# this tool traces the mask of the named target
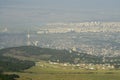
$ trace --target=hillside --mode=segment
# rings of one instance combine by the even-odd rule
[[[32,46],[22,46],[20,47],[15,47],[3,49],[0,50],[0,63],[3,63],[1,64],[0,65],[1,67],[6,66],[6,67],[7,68],[3,67],[7,70],[23,70],[28,68],[32,66],[34,66],[35,63],[33,62],[38,62],[42,60],[43,61],[48,61],[60,63],[68,63],[72,64],[83,63],[90,64],[88,63],[97,64],[106,64],[104,63],[112,64],[119,64],[120,62],[120,58],[119,56],[115,57],[108,57],[96,56],[85,53],[81,53],[73,51],[61,50],[51,49],[47,48],[43,48]],[[10,69],[7,66],[7,65],[11,66]],[[18,69],[17,69],[13,68],[16,67],[18,68]],[[8,63],[10,64],[7,64]]]
[[[54,70],[49,72],[51,73],[55,70],[62,72],[61,71],[61,66],[64,69],[72,71],[72,75],[74,72],[73,73],[72,69],[78,69],[81,67],[73,66],[72,67],[73,64],[78,65],[76,64],[81,63],[90,64],[88,63],[97,64],[102,64],[107,63],[114,64],[118,64],[120,63],[119,56],[115,57],[104,57],[94,56],[89,54],[76,52],[75,51],[59,50],[46,48],[42,48],[33,46],[22,46],[20,47],[15,47],[3,49],[0,50],[0,80],[16,80],[13,78],[19,78],[19,76],[15,74],[10,75],[2,74],[4,72],[18,72],[20,76],[22,76],[21,73],[23,74],[27,74],[25,73],[23,72],[27,70],[28,70],[28,72],[26,73],[33,74],[34,70],[32,72],[31,70],[35,68],[35,70],[38,70],[37,68],[40,68],[40,71],[41,73],[41,70]],[[49,63],[53,63],[54,62],[60,63],[55,65]],[[67,64],[71,65],[71,66],[67,66],[65,67],[64,63]],[[114,67],[119,68],[119,64],[118,66],[116,66]],[[30,69],[30,73],[29,72],[29,68]],[[43,72],[44,74],[44,71]],[[76,75],[76,72],[75,73]]]
[[[4,56],[7,52],[8,54],[10,49],[11,51],[11,48],[7,49],[4,49],[0,50],[0,73],[6,71],[21,71],[29,68],[35,65],[35,62],[27,60],[23,60],[13,57],[8,56]],[[12,54],[11,52],[10,54]]]
[[[85,53],[81,53],[75,52],[74,51],[70,52],[66,50],[60,50],[45,48],[36,47],[32,46],[21,46],[23,47],[18,47],[8,48],[0,50],[0,55],[7,57],[16,58],[20,60],[24,60],[37,61],[42,60],[55,62],[59,62],[64,63],[64,62],[73,63],[97,63],[101,62],[102,58],[98,58],[97,56],[90,55]]]

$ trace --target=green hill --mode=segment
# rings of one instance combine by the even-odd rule
[[[115,57],[104,57],[104,60],[103,57],[101,57],[97,56],[84,53],[75,52],[75,51],[59,50],[46,48],[42,48],[33,46],[22,46],[20,47],[16,47],[1,49],[0,52],[0,70],[2,70],[2,69],[6,71],[19,71],[30,68],[31,67],[35,65],[35,62],[38,62],[42,60],[43,61],[48,61],[62,63],[70,63],[72,64],[83,63],[90,64],[88,63],[97,64],[103,64],[105,63],[114,65],[118,65],[120,63],[120,59],[119,56]]]
[[[84,80],[88,80],[88,79],[86,79],[86,77],[88,74],[91,74],[92,76],[94,76],[94,77],[89,76],[90,79],[94,78],[93,80],[95,80],[96,78],[94,78],[94,77],[99,77],[100,78],[100,76],[104,76],[105,75],[105,76],[108,75],[110,77],[111,76],[111,72],[107,72],[110,73],[109,75],[104,73],[104,72],[102,72],[101,71],[98,73],[95,71],[92,72],[90,71],[90,72],[87,70],[85,71],[80,70],[79,67],[76,66],[64,66],[63,63],[71,63],[71,64],[77,64],[77,63],[92,63],[92,64],[100,64],[103,63],[103,57],[99,57],[99,56],[93,56],[94,55],[86,54],[86,53],[79,53],[79,52],[75,52],[75,51],[67,51],[67,50],[56,50],[56,49],[40,48],[40,47],[35,47],[35,46],[21,46],[21,47],[12,47],[12,48],[6,48],[6,49],[2,49],[0,50],[0,80],[16,80],[16,78],[21,78],[17,80],[29,80],[35,78],[35,79],[41,80],[41,76],[43,79],[48,80],[49,78],[47,77],[49,75],[49,77],[52,77],[52,75],[54,75],[53,80],[55,80],[58,79],[59,76],[60,76],[60,78],[59,79],[61,79],[61,76],[64,80],[69,79],[71,80],[73,76],[74,77],[74,76],[78,76],[75,78],[77,80],[80,78],[83,77]],[[112,61],[112,63],[116,63],[114,61],[118,62],[119,63],[117,60],[119,60],[119,56],[118,57],[115,57],[114,58],[112,57],[110,58],[110,57],[106,57],[106,59],[108,60],[105,62],[110,63],[110,61]],[[50,64],[48,63],[50,60],[51,62],[56,62],[61,64],[57,64],[55,65],[55,64],[53,65],[53,64]],[[12,72],[12,74],[2,74],[3,72],[10,72],[11,73]],[[112,72],[112,75],[116,75],[117,73],[113,74],[113,72]],[[117,68],[119,68],[119,66],[116,66]],[[60,74],[65,74],[60,76]],[[117,78],[119,78],[117,74]],[[73,75],[72,77],[69,76]],[[74,71],[73,69],[75,69]],[[13,73],[15,73],[14,75]],[[101,75],[101,73],[103,74]],[[66,77],[66,75],[68,76]],[[85,75],[84,77],[83,75]],[[110,80],[111,80],[111,77]],[[56,75],[57,74],[57,76]],[[105,78],[106,79],[106,77]]]
[[[97,56],[89,55],[90,54],[76,52],[74,51],[70,52],[66,50],[59,50],[46,48],[42,48],[33,46],[21,46],[23,47],[18,47],[8,48],[0,50],[0,55],[7,57],[15,58],[21,60],[37,61],[43,60],[48,61],[56,62],[65,63],[63,62],[74,63],[72,64],[77,63],[100,63],[102,59],[101,57],[98,58]]]

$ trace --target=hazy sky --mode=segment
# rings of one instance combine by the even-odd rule
[[[75,22],[92,21],[120,21],[120,0],[0,0],[0,26],[20,26],[18,27],[27,26],[31,26],[40,25],[44,23],[57,22]]]

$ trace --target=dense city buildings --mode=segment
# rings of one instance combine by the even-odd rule
[[[57,49],[61,49],[72,50],[80,52],[83,52],[88,54],[97,55],[111,56],[115,56],[119,55],[120,51],[120,22],[83,22],[79,23],[51,23],[40,26],[37,26],[29,27],[29,33],[28,31],[28,27],[25,31],[25,29],[20,30],[22,31],[18,30],[19,32],[16,33],[14,29],[11,30],[10,28],[1,28],[0,42],[0,48],[9,47],[19,46],[26,45],[32,45],[42,47]]]
[[[120,22],[85,22],[81,23],[50,23],[44,26],[40,27],[40,31],[36,32],[39,33],[65,33],[73,31],[76,32],[80,33],[81,32],[120,32]]]

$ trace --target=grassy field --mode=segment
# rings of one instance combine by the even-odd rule
[[[109,74],[63,74],[65,73],[61,74],[28,74],[30,73],[22,74],[24,73],[20,74],[21,76],[22,77],[16,80],[120,80],[120,78],[118,74],[116,75],[117,74],[112,75],[114,74],[109,75],[111,74],[107,75]]]
[[[41,63],[43,65],[38,66],[38,65],[33,67],[29,69],[24,71],[25,72],[15,72],[15,74],[17,74],[21,77],[16,80],[120,80],[120,70],[86,70],[76,69],[72,70],[71,67],[64,67],[59,64],[52,65],[47,63],[43,63],[45,62]]]

